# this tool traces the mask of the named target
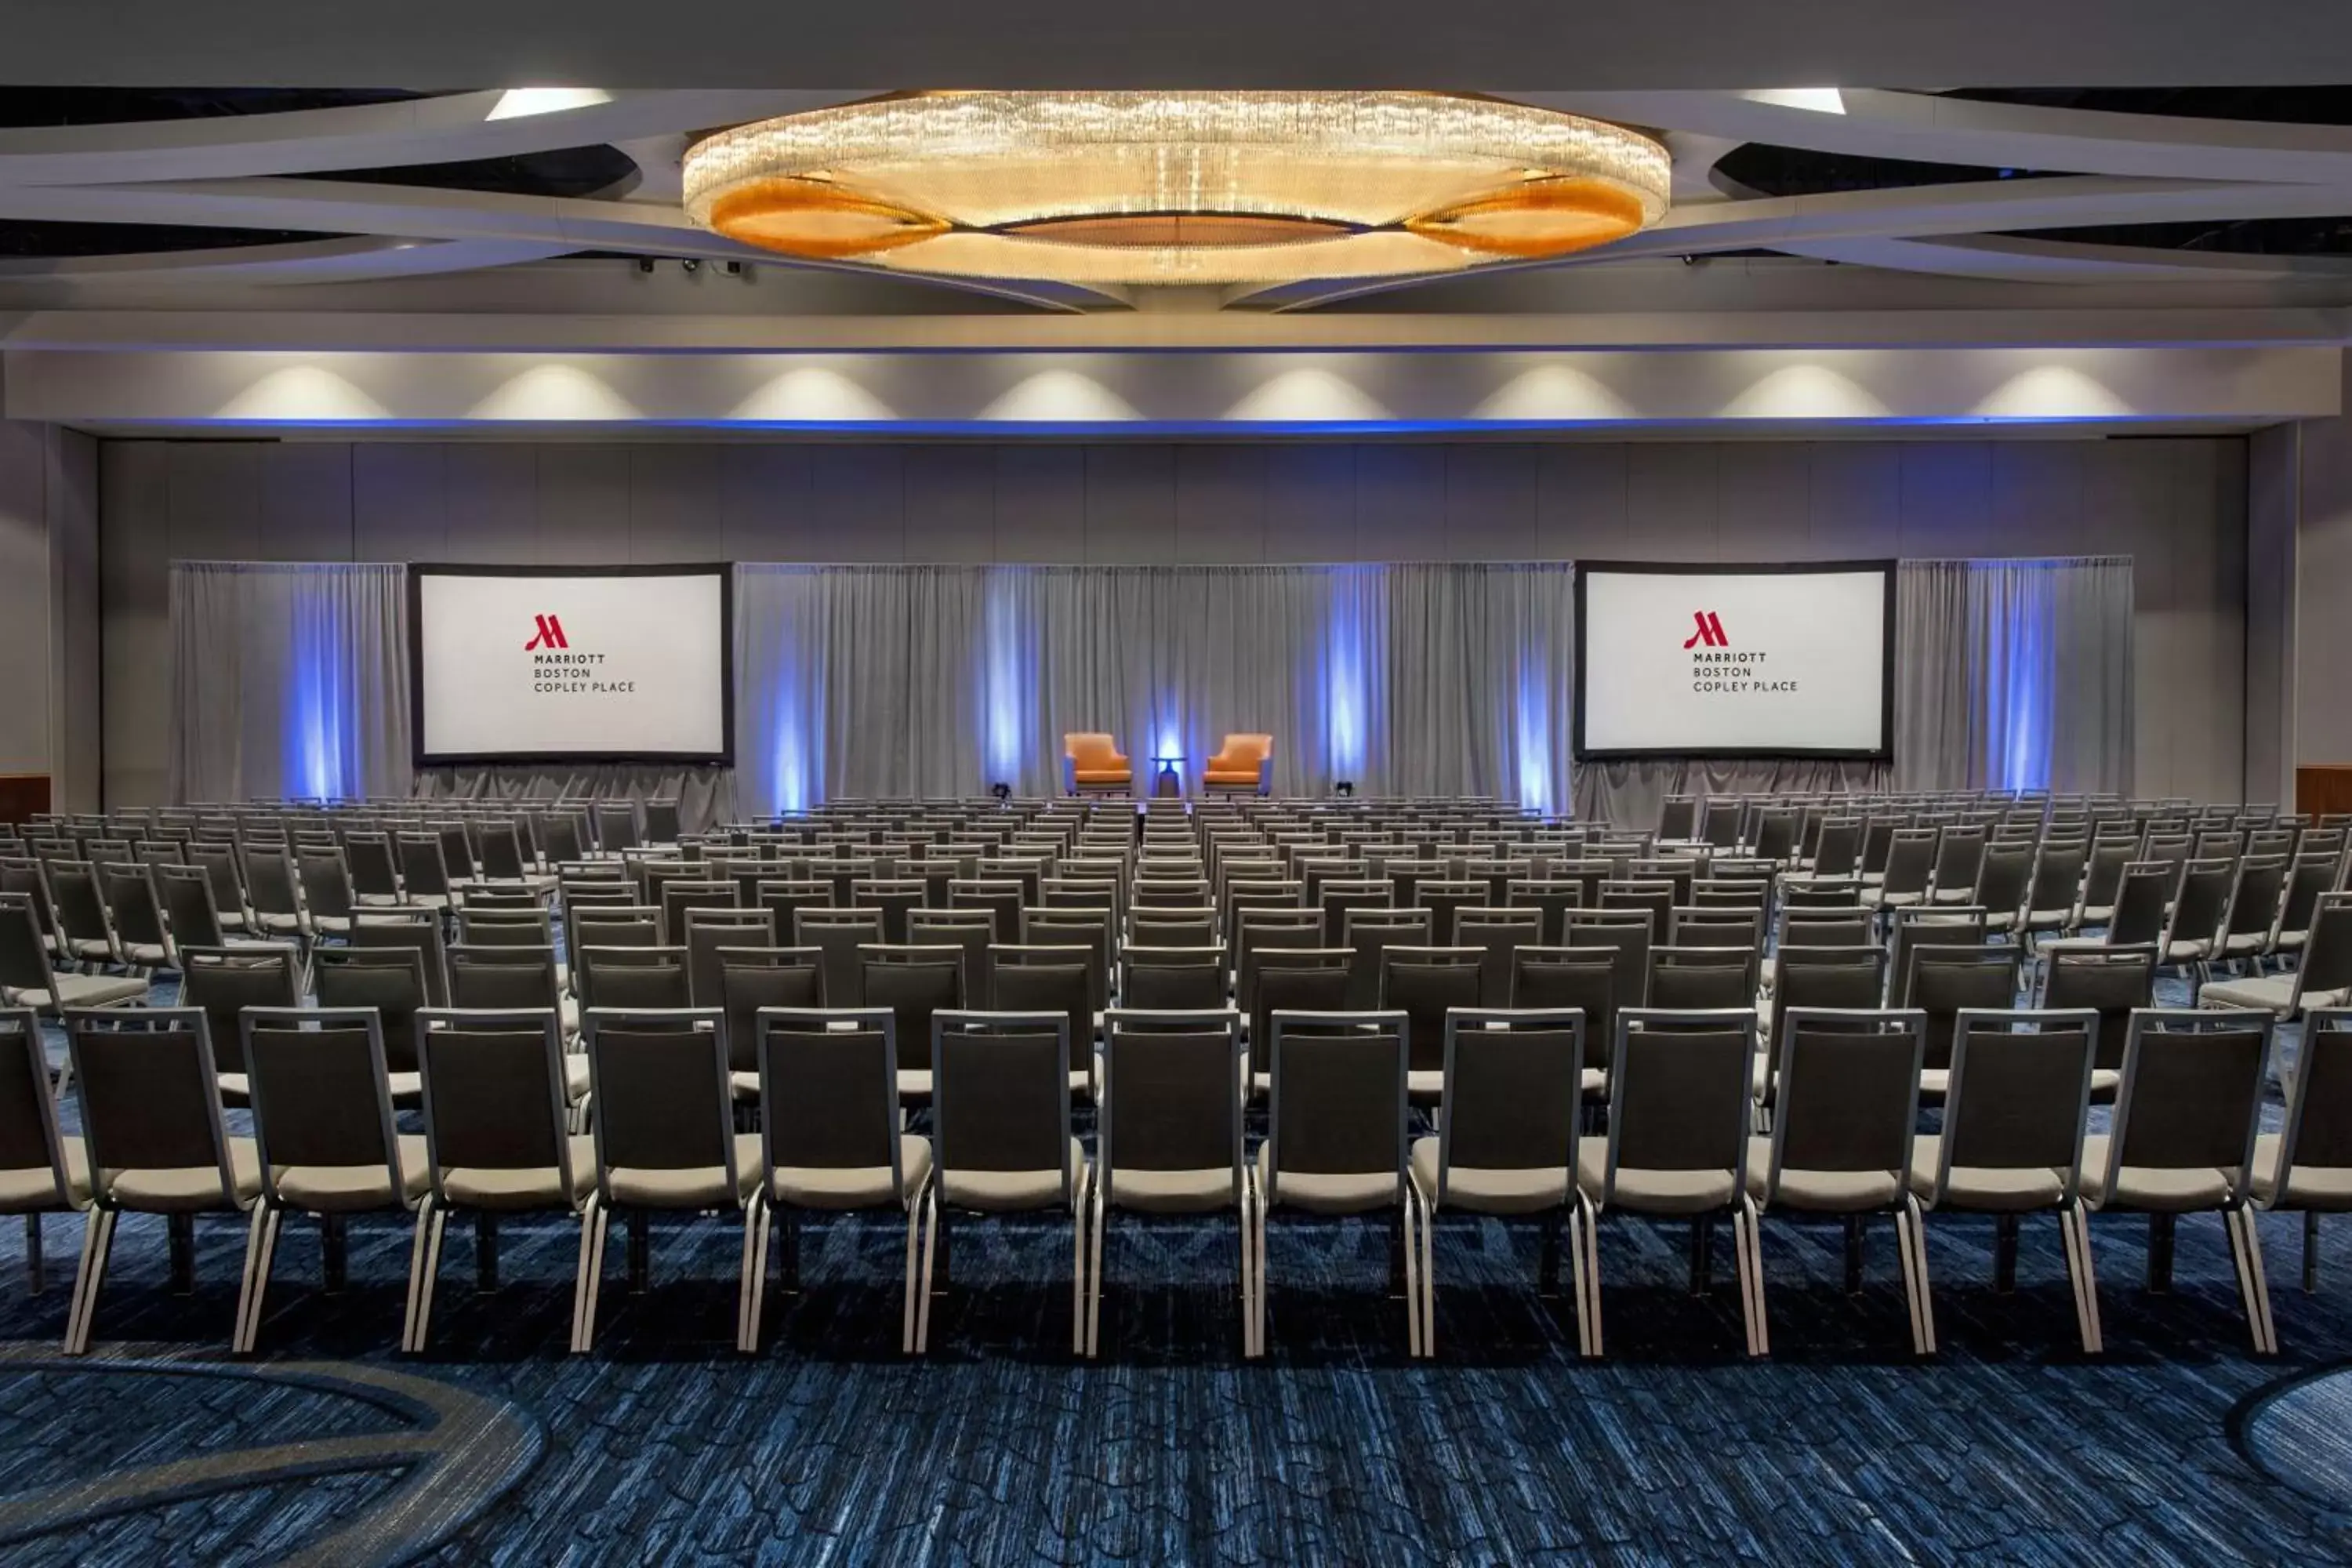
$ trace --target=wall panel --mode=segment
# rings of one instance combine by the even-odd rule
[[[2234,797],[2245,760],[2245,442],[2216,437],[2114,441],[1135,444],[101,443],[107,774],[110,799],[160,799],[166,651],[165,565],[173,556],[578,563],[684,560],[1222,563],[1550,559],[1751,560],[2128,553],[2138,563],[2139,790]]]

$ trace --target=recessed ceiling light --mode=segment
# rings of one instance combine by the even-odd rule
[[[486,117],[488,121],[537,115],[611,102],[611,94],[601,89],[568,88],[518,88],[506,90]]]

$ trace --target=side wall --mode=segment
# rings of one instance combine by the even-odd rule
[[[106,793],[110,805],[159,802],[165,792],[169,700],[168,563],[173,559],[404,560],[555,563],[719,559],[865,562],[1223,563],[1601,558],[1713,561],[2129,553],[2137,561],[2137,788],[2142,793],[2239,799],[2244,754],[2247,444],[2218,437],[2091,441],[1215,445],[223,442],[106,441],[101,451],[106,669]]]
[[[0,677],[6,684],[0,704],[0,773],[46,773],[51,778],[52,805],[61,809],[98,809],[100,783],[98,443],[88,436],[43,424],[0,420]]]

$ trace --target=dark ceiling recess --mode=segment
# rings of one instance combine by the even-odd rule
[[[23,259],[79,258],[267,246],[335,237],[314,233],[185,226],[62,222],[0,221],[0,258]]]
[[[614,147],[599,144],[473,161],[363,170],[320,171],[304,178],[551,197],[579,197],[591,195],[617,184],[635,172],[634,161]]]
[[[328,109],[405,100],[431,95],[404,90],[196,88],[153,89],[0,86],[0,128],[14,128],[156,121]]]
[[[1841,192],[1930,187],[1943,184],[2042,178],[2063,171],[2038,171],[1941,164],[1749,143],[1738,147],[1717,163],[1717,172],[1732,183],[1769,196],[1795,196]],[[2352,256],[2352,217],[2322,216],[2051,228],[2031,231],[2031,238],[2155,249],[2260,255]],[[2143,95],[2103,90],[2098,98]]]
[[[2123,113],[2280,123],[2352,125],[2352,87],[2335,85],[2263,87],[1962,89],[1942,95],[1979,101]]]

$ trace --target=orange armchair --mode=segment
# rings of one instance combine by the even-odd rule
[[[1071,795],[1095,792],[1129,792],[1132,787],[1131,759],[1118,752],[1114,738],[1108,733],[1073,732],[1065,733],[1065,791]]]
[[[1270,794],[1273,750],[1273,735],[1265,733],[1232,733],[1225,736],[1222,750],[1207,760],[1202,774],[1203,788],[1212,792],[1250,792],[1263,795]]]

